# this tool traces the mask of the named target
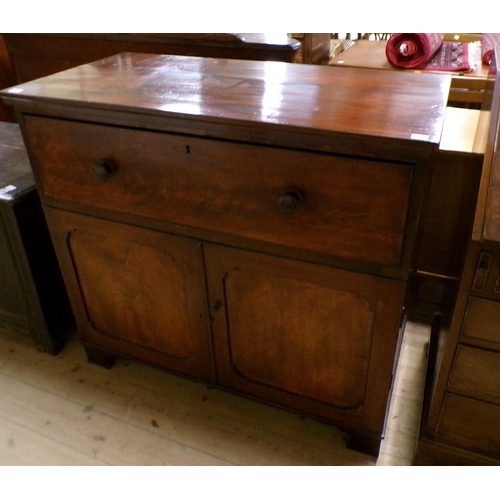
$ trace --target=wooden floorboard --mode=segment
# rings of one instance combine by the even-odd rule
[[[409,323],[406,329],[385,436],[378,459],[347,448],[343,434],[337,428],[291,412],[255,401],[138,363],[120,360],[109,370],[88,363],[83,349],[74,335],[59,355],[51,356],[37,351],[30,339],[8,331],[0,331],[0,465],[280,465],[339,466],[410,465],[417,437],[424,380],[425,345],[429,337],[429,326]]]

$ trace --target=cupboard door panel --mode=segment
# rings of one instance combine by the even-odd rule
[[[68,243],[75,265],[76,274],[81,284],[83,299],[86,306],[88,318],[94,328],[111,337],[118,337],[129,342],[158,350],[169,354],[177,358],[186,358],[191,354],[193,347],[192,340],[184,335],[189,327],[189,319],[184,308],[170,306],[181,297],[185,297],[186,281],[182,275],[182,268],[177,261],[173,251],[167,252],[145,245],[103,236],[94,233],[77,230],[70,235]]]
[[[222,385],[340,422],[356,422],[372,432],[382,431],[390,385],[404,290],[404,283],[271,256],[207,245],[205,252],[209,280],[208,284],[213,317],[213,329],[218,380]]]
[[[76,304],[78,327],[85,343],[148,361],[158,362],[163,366],[205,378],[213,371],[206,306],[204,276],[200,247],[195,241],[143,229],[49,209],[49,221],[56,236],[57,247],[65,262],[65,273],[68,277],[73,303]]]
[[[233,368],[240,376],[250,381],[341,407],[356,408],[363,402],[371,339],[370,335],[374,317],[373,304],[367,299],[356,294],[310,283],[305,283],[294,277],[285,278],[266,275],[254,275],[251,269],[230,270],[225,278],[225,285],[228,331],[231,357]]]

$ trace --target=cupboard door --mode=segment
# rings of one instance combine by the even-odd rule
[[[140,228],[47,208],[47,214],[75,312],[78,330],[85,345],[112,353],[122,354],[205,379],[212,379],[213,368],[202,259],[200,245],[195,241]]]
[[[404,284],[396,281],[260,254],[214,246],[205,247],[218,380],[222,385],[340,422],[359,425],[371,432],[382,432],[402,311]]]

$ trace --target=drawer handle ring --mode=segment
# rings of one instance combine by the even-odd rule
[[[302,203],[302,197],[301,193],[295,190],[284,190],[278,197],[277,201],[278,207],[280,211],[286,214],[292,214],[296,212],[301,207]]]
[[[103,159],[94,163],[91,169],[91,172],[94,178],[99,181],[104,182],[110,179],[114,174],[116,169],[114,165],[108,160]]]

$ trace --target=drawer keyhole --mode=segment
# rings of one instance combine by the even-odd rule
[[[96,161],[91,168],[91,172],[94,178],[99,181],[104,182],[110,179],[114,174],[116,169],[114,165],[108,160],[102,160]]]
[[[302,204],[302,196],[299,191],[293,190],[284,190],[278,197],[277,201],[278,207],[280,211],[286,214],[292,214],[296,212],[300,208]]]

